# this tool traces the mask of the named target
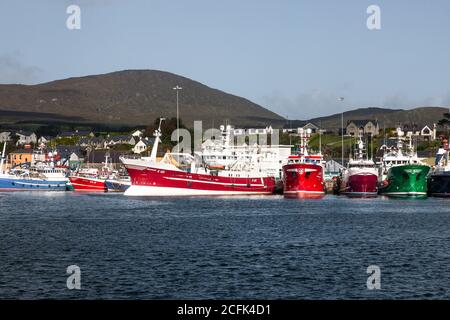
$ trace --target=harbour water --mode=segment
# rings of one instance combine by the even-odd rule
[[[320,299],[450,298],[450,200],[430,198],[424,200],[362,199],[328,196],[321,200],[286,200],[279,196],[212,198],[128,198],[120,194],[34,193],[0,193],[0,298],[127,299]],[[66,267],[77,264],[81,270],[81,290],[68,290],[66,286]],[[367,290],[367,268],[375,264],[381,269],[381,290]]]

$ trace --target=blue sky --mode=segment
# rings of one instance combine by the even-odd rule
[[[450,106],[450,0],[391,0],[387,1],[375,0],[310,0],[282,1],[230,0],[225,1],[203,0],[127,0],[42,0],[38,1],[0,0],[0,83],[37,83],[70,77],[109,72],[126,69],[152,69],[163,70],[186,76],[212,87],[245,97],[291,119],[305,119],[359,107],[409,108],[423,105]],[[75,3],[81,7],[81,30],[66,29],[66,7]],[[371,31],[366,28],[367,6],[375,4],[381,8],[381,30]],[[344,102],[336,101],[339,96],[346,97]]]

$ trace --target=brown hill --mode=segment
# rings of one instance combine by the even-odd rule
[[[179,85],[184,88],[180,93],[180,116],[186,125],[191,127],[194,120],[201,120],[205,122],[204,126],[210,125],[214,121],[216,125],[228,119],[231,123],[241,126],[264,126],[271,123],[282,123],[282,117],[246,99],[213,89],[193,80],[167,72],[151,70],[127,70],[107,74],[65,79],[36,85],[0,85],[0,123],[10,123],[14,121],[53,121],[133,125],[147,125],[159,117],[174,117],[176,113],[176,94],[172,87]]]

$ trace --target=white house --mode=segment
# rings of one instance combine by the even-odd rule
[[[418,129],[417,125],[404,125],[403,127],[399,127],[392,133],[398,132],[404,136],[411,137],[416,137],[420,139],[425,140],[431,141],[436,140],[437,135],[436,130],[436,124],[433,124],[433,129],[430,128],[430,126],[426,125],[420,130]]]
[[[134,145],[133,149],[132,149],[135,154],[139,154],[148,150],[150,150],[149,149],[153,142],[145,138],[146,139],[142,139]]]
[[[138,129],[139,130],[135,130],[132,134],[131,132],[131,136],[140,138],[142,137],[144,133],[143,131]]]
[[[425,138],[429,140],[435,140],[436,138],[436,125],[435,123],[432,130],[429,126],[426,125],[420,132],[420,135]]]
[[[304,126],[302,128],[304,131],[308,129],[311,129],[311,132],[314,133],[318,132],[320,128],[316,125],[313,123],[310,122],[308,123]],[[300,133],[300,130],[298,130],[298,133]]]
[[[11,132],[1,132],[0,135],[0,143],[2,143],[7,142],[11,140]]]
[[[17,142],[17,145],[24,145],[32,143],[36,144],[37,142],[37,137],[35,133],[33,133],[21,131],[22,132],[17,132],[16,134],[19,138]]]
[[[51,140],[52,138],[49,136],[42,136],[38,139],[38,143],[41,144],[48,144]]]

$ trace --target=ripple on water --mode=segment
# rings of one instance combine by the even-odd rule
[[[128,198],[120,194],[25,193],[0,193],[0,298],[116,298],[120,299],[215,298],[253,298],[320,299],[449,298],[450,277],[447,272],[450,261],[448,250],[450,238],[450,208],[448,200],[398,201],[386,198],[362,199],[328,196],[321,200],[295,201],[278,197],[154,198]],[[73,263],[82,268],[82,290],[78,292],[66,290],[66,267]],[[366,289],[367,265],[379,265],[382,271],[382,290],[373,292]]]

